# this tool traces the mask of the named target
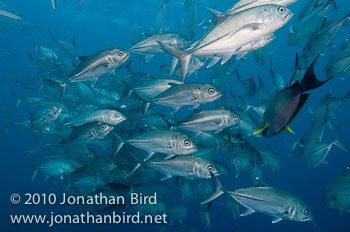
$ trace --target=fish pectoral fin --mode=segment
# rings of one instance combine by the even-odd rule
[[[256,211],[250,208],[246,208],[248,209],[243,213],[239,215],[241,216],[245,216],[255,213]]]
[[[238,32],[242,31],[243,30],[257,30],[261,28],[264,24],[260,23],[249,23],[251,24],[247,24],[243,26],[237,30],[230,34],[228,35],[231,37]]]
[[[286,126],[285,129],[286,130],[293,134],[295,134],[295,132],[288,126]]]
[[[282,220],[282,218],[278,218],[276,217],[272,219],[272,223],[275,223],[273,224],[277,223]]]
[[[209,63],[208,64],[206,68],[209,68],[215,65],[220,59],[220,57],[213,57]]]
[[[167,160],[175,156],[174,154],[167,154],[164,158],[164,160]]]
[[[152,157],[155,152],[151,152],[153,151],[149,152],[148,154],[144,159],[144,161],[147,161],[148,160]]]
[[[253,135],[259,134],[261,132],[269,126],[267,123],[264,127],[253,132]]]
[[[168,179],[172,177],[173,176],[169,173],[164,173],[164,176],[160,179],[163,181]]]

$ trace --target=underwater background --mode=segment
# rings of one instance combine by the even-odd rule
[[[50,0],[1,0],[0,5],[6,5],[8,10],[21,16],[22,20],[36,26],[24,31],[0,29],[0,81],[1,111],[0,130],[1,160],[0,164],[1,176],[1,190],[0,231],[94,231],[98,230],[109,231],[179,231],[181,227],[185,231],[184,227],[193,228],[197,231],[235,231],[267,231],[318,231],[323,232],[350,231],[350,212],[345,212],[341,215],[338,210],[328,208],[323,198],[326,189],[350,164],[350,154],[336,147],[332,148],[327,158],[328,164],[312,169],[308,168],[303,158],[297,159],[289,155],[293,144],[299,140],[310,126],[311,121],[308,109],[316,104],[330,91],[339,98],[343,98],[350,89],[350,77],[344,74],[341,79],[332,80],[320,88],[310,91],[311,95],[306,104],[290,125],[295,133],[283,132],[273,138],[248,138],[251,144],[262,147],[269,144],[279,156],[283,164],[280,170],[273,171],[267,167],[262,167],[263,180],[269,185],[292,193],[300,198],[309,206],[313,216],[313,222],[296,222],[284,220],[276,224],[271,223],[271,217],[260,213],[234,219],[225,205],[225,197],[220,197],[212,202],[210,213],[211,217],[211,230],[202,222],[198,214],[198,206],[200,199],[193,201],[183,201],[178,187],[174,184],[175,178],[165,180],[173,189],[162,198],[168,204],[184,204],[187,210],[187,215],[182,221],[182,225],[176,220],[172,225],[98,224],[60,224],[48,229],[47,225],[25,224],[12,224],[9,218],[9,214],[49,214],[52,210],[56,213],[68,214],[79,213],[90,208],[84,206],[14,205],[9,201],[11,194],[16,193],[23,195],[27,193],[62,193],[64,188],[39,175],[32,181],[33,167],[31,159],[38,163],[44,162],[47,148],[41,148],[33,154],[29,152],[37,147],[38,142],[34,134],[10,123],[28,120],[31,105],[21,103],[18,107],[15,95],[27,96],[25,90],[13,82],[26,78],[29,72],[35,78],[37,68],[31,65],[27,52],[35,54],[35,46],[41,44],[47,46],[51,40],[48,29],[52,31],[56,38],[66,38],[72,42],[74,38],[78,56],[88,55],[115,46],[126,50],[132,46],[139,33],[153,34],[157,14],[164,1],[156,0],[85,0],[81,8],[77,8],[78,0],[56,0],[56,11],[53,11]],[[303,45],[287,46],[287,36],[290,27],[296,19],[306,1],[300,0],[288,7],[294,14],[293,18],[274,34],[276,38],[267,46],[273,60],[273,66],[287,84],[293,74],[296,53],[302,54]],[[323,141],[331,141],[338,127],[341,127],[340,141],[346,146],[350,148],[349,129],[350,106],[345,100],[334,113],[335,117],[329,119],[334,129],[325,128]],[[198,26],[192,42],[201,38],[209,30],[204,28],[211,16],[203,7],[208,7],[224,11],[233,5],[234,1],[218,0],[197,0],[197,14],[196,19]],[[164,32],[178,32],[178,23],[182,34],[189,36],[185,25],[188,15],[184,10],[184,2],[170,0],[166,10]],[[330,47],[326,48],[315,65],[315,72],[318,80],[325,80],[325,66],[327,61],[349,36],[350,26],[343,26],[336,35]],[[250,176],[236,178],[236,170],[231,166],[230,151],[217,153],[216,159],[226,164],[231,170],[228,176],[219,177],[224,187],[233,189],[254,186]],[[250,52],[244,61],[240,60],[240,75],[245,79],[253,75],[256,83],[259,74],[264,83],[271,86],[271,80],[269,74],[269,62],[263,66],[255,62]],[[157,76],[161,65],[169,64],[171,57],[165,53],[154,57],[149,64],[144,64],[131,54],[131,70]],[[337,0],[338,10],[330,9],[327,15],[329,19],[340,19],[349,12],[350,4],[349,0]],[[187,78],[185,82],[210,83],[210,70],[203,67]],[[245,98],[243,88],[236,84],[230,91]],[[189,109],[181,109],[176,114],[181,118],[189,114]],[[211,103],[200,109],[212,109],[217,107]],[[251,101],[258,102],[256,95]],[[233,82],[237,76],[232,76]],[[228,83],[225,88],[231,88]]]

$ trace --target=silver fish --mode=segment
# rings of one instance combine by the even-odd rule
[[[188,117],[180,122],[177,126],[178,127],[197,132],[199,133],[207,131],[215,131],[215,133],[219,133],[224,129],[230,127],[239,122],[240,118],[237,113],[226,110],[222,110],[218,109],[219,110],[207,110],[198,112]]]
[[[209,178],[211,177],[210,173],[213,172],[216,176],[220,174],[213,164],[209,161],[200,157],[190,155],[188,156],[175,156],[170,159],[154,160],[149,161],[145,164],[146,166],[164,173],[164,177],[161,179],[164,180],[170,178],[173,176],[178,176],[183,177],[187,179]]]
[[[106,123],[110,125],[115,126],[127,119],[126,118],[123,114],[118,111],[109,109],[99,109],[84,113],[72,119],[68,122],[63,125],[68,126],[73,126],[75,127],[80,126],[87,123],[96,122],[101,122]]]
[[[350,168],[348,167],[347,167],[339,178],[336,179],[333,183],[329,185],[324,195],[324,199],[328,207],[334,209],[338,209],[342,213],[343,209],[350,213],[350,200],[349,196],[350,192]]]
[[[160,130],[148,132],[145,133],[128,140],[123,140],[119,138],[121,142],[116,150],[115,155],[116,155],[123,145],[125,143],[129,144],[136,147],[146,151],[149,155],[144,159],[147,160],[152,157],[153,154],[157,152],[167,154],[167,159],[175,155],[187,155],[193,153],[197,151],[196,145],[192,141],[187,135],[179,132],[174,131]]]
[[[313,218],[309,208],[303,201],[296,196],[290,193],[276,188],[270,187],[254,187],[238,189],[233,191],[229,191],[223,190],[222,186],[220,182],[216,176],[211,173],[212,178],[216,186],[216,191],[208,198],[200,204],[204,204],[213,200],[218,197],[224,193],[228,193],[232,198],[247,209],[247,210],[239,216],[246,216],[256,212],[264,213],[273,217],[272,223],[277,223],[283,219],[302,222],[311,221]]]
[[[193,106],[193,109],[197,107],[201,104],[209,103],[216,100],[222,96],[222,94],[212,86],[207,84],[199,84],[193,83],[195,84],[190,84],[176,85],[172,87],[155,97],[151,102],[155,103],[173,108],[173,112],[176,112],[180,107],[185,106]],[[145,113],[148,107],[146,106]]]
[[[230,16],[225,19],[224,21],[217,25],[206,35],[201,39],[191,45],[190,47],[183,51],[174,49],[159,41],[159,42],[163,49],[181,61],[181,76],[183,80],[187,72],[188,65],[191,55],[195,55],[213,58],[222,58],[222,65],[243,46],[251,42],[259,40],[263,37],[271,34],[289,21],[293,14],[291,11],[282,6],[272,5],[265,5],[246,10]],[[175,68],[177,60],[175,60],[171,66]]]

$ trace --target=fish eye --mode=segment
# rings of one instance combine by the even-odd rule
[[[120,114],[119,113],[116,113],[115,112],[114,117],[119,118],[120,116]]]
[[[192,143],[188,140],[185,140],[184,143],[185,146],[190,146],[191,144]]]
[[[186,37],[183,37],[182,40],[186,42],[188,41]]]
[[[122,51],[118,51],[118,55],[121,56],[125,55],[124,54],[124,52]]]
[[[233,118],[237,118],[238,116],[238,114],[234,113],[233,116]]]
[[[306,209],[305,208],[304,213],[307,217],[309,215],[309,211],[310,210]]]
[[[214,171],[214,167],[211,165],[210,164],[207,168],[209,172],[210,170],[210,172]]]
[[[122,173],[125,174],[126,174],[126,170],[122,170]]]
[[[107,128],[108,127],[104,124],[102,124],[101,126],[101,130],[102,128],[103,130]]]
[[[279,7],[278,10],[279,13],[282,14],[285,12],[285,8],[283,7]]]
[[[216,92],[215,91],[213,88],[209,88],[208,91],[211,95],[212,94]]]

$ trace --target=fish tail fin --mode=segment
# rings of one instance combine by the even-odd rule
[[[333,126],[329,120],[329,105],[327,105],[324,119],[324,123],[332,130],[333,130]]]
[[[339,148],[344,151],[349,152],[349,149],[345,147],[345,145],[339,141],[339,139],[341,127],[339,125],[339,127],[336,133],[332,143]]]
[[[43,80],[49,83],[59,87],[60,97],[63,98],[67,84],[66,82],[62,82],[60,81],[47,78],[44,78]]]
[[[113,155],[114,156],[118,155],[117,154],[123,146],[125,142],[125,140],[124,140],[118,135],[114,132],[112,132],[112,134],[119,142],[119,143]]]
[[[144,108],[142,116],[145,116],[150,105],[150,102],[144,102]]]
[[[336,0],[329,0],[337,12],[339,9],[337,5]]]
[[[343,100],[345,100],[349,105],[350,101],[350,88],[347,93],[344,97]]]
[[[182,82],[184,80],[187,73],[189,63],[191,55],[191,54],[186,53],[185,51],[177,50],[168,46],[162,42],[161,41],[157,41],[164,51],[172,55],[178,59],[180,59],[181,65],[181,78]],[[169,74],[172,75],[172,74],[173,73]],[[173,64],[172,65],[173,67]]]
[[[309,67],[306,72],[303,78],[299,84],[300,91],[303,92],[309,90],[315,89],[321,86],[327,82],[328,80],[328,79],[324,81],[319,81],[316,77],[316,76],[314,72],[314,66],[319,56],[320,55],[318,55]]]
[[[144,164],[144,161],[143,161],[137,157],[136,156],[136,155],[129,151],[129,153],[135,160],[136,162],[137,160],[137,164],[135,166],[130,172],[128,176],[130,177],[136,170]]]
[[[211,172],[210,173],[211,177],[215,185],[216,189],[216,190],[213,194],[203,201],[200,203],[203,204],[210,202],[220,196],[224,193],[226,192],[224,191],[221,183],[217,177]]]
[[[131,65],[132,61],[130,60],[125,66],[125,67],[131,74],[135,74],[135,72],[131,69]]]
[[[167,118],[166,119],[164,115],[160,115],[161,117],[167,125],[170,131],[171,130],[175,127],[175,124],[171,123]]]
[[[132,92],[133,92],[131,87],[129,85],[125,80],[126,79],[122,78],[121,79],[124,84],[127,90],[128,88],[129,91],[125,99],[127,99],[131,96]]]
[[[38,167],[32,158],[31,159],[33,167],[33,174],[31,179],[34,180],[38,172]]]
[[[55,44],[56,40],[51,30],[49,28],[48,30],[49,34],[51,38],[51,42],[50,40],[49,45],[50,47],[54,42]]]
[[[34,58],[33,56],[30,52],[26,51],[27,54],[30,60],[29,65],[31,65],[34,60],[36,60],[35,56]]]

